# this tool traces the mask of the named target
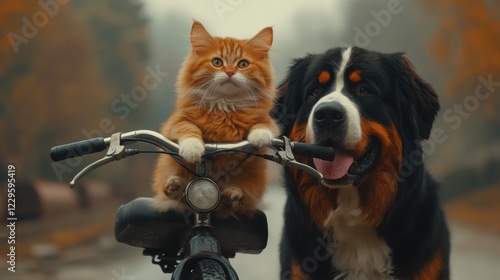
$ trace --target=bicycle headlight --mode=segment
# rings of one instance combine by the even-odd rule
[[[213,180],[206,178],[197,178],[192,181],[187,185],[185,193],[187,204],[194,210],[198,212],[209,212],[213,210],[218,206],[220,199],[220,193],[219,189],[217,185]]]

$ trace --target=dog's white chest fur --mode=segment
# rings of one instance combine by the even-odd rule
[[[376,229],[363,224],[361,220],[361,210],[359,207],[359,195],[355,188],[340,189],[338,195],[338,207],[335,211],[331,211],[325,223],[325,227],[331,231],[333,235],[333,241],[331,251],[333,253],[332,260],[333,264],[341,273],[333,279],[357,280],[392,279],[390,275],[392,271],[391,254],[391,250],[383,239],[376,233]]]

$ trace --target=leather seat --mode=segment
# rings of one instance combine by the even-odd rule
[[[191,229],[193,225],[194,215],[192,212],[180,213],[176,211],[160,212],[153,206],[153,198],[137,198],[130,202],[121,206],[118,210],[115,222],[115,237],[117,241],[133,246],[148,249],[160,250],[167,255],[177,256],[184,243],[190,235]],[[259,210],[252,219],[242,216],[237,218],[230,218],[222,220],[212,217],[213,236],[219,243],[223,254],[227,256],[234,256],[235,253],[243,253],[258,254],[267,246],[268,231],[266,215]]]

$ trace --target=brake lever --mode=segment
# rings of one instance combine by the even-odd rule
[[[69,184],[70,188],[74,188],[79,180],[86,175],[92,171],[113,161],[117,161],[131,155],[139,154],[139,151],[135,149],[125,149],[125,146],[121,145],[121,133],[114,133],[110,139],[110,144],[107,152],[105,157],[99,160],[98,160],[87,166],[78,173]]]
[[[306,164],[301,163],[295,160],[294,155],[292,151],[290,140],[288,137],[283,136],[284,146],[285,149],[278,151],[276,155],[278,156],[277,162],[280,164],[296,168],[303,171],[308,173],[316,178],[320,183],[323,179],[323,175],[320,172]]]
[[[320,172],[313,168],[308,165],[304,164],[301,163],[294,160],[290,161],[289,161],[285,164],[288,166],[294,167],[298,169],[308,173],[313,176],[319,181],[317,182],[322,182],[323,178],[323,176]]]
[[[75,176],[69,184],[70,188],[74,188],[76,185],[77,181],[78,181],[83,177],[92,171],[115,160],[115,158],[111,156],[105,156],[105,157],[99,160],[98,160],[87,166],[83,169],[76,175]]]

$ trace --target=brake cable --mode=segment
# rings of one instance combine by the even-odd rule
[[[187,171],[193,175],[197,177],[199,177],[199,175],[188,167],[178,159],[179,154],[175,152],[171,152],[166,149],[163,147],[152,141],[146,140],[144,139],[131,138],[127,139],[127,140],[139,142],[143,142],[148,143],[157,147],[161,149],[164,152],[156,152],[170,155],[177,163]],[[151,151],[148,151],[148,153],[151,153]]]
[[[213,180],[217,183],[218,182],[225,177],[231,173],[248,159],[253,155],[255,155],[255,153],[253,153],[247,152],[246,156],[236,164],[232,167],[228,169],[225,173],[220,176],[219,177],[219,178]]]
[[[237,152],[246,154],[246,156],[216,179],[212,179],[217,183],[222,179],[230,174],[239,167],[247,160],[252,156],[257,156],[262,157],[262,155],[256,153],[256,148],[252,152],[239,149],[223,150],[219,151],[215,151],[205,154],[205,156],[210,156],[215,155],[221,153],[233,152]],[[144,139],[130,138],[126,140],[129,141],[144,142],[155,146],[161,149],[163,151],[145,151],[139,150],[139,153],[161,153],[170,155],[177,163],[187,171],[196,177],[200,177],[200,175],[191,169],[187,166],[178,158],[179,154],[174,152],[171,152],[152,141],[146,140]]]

